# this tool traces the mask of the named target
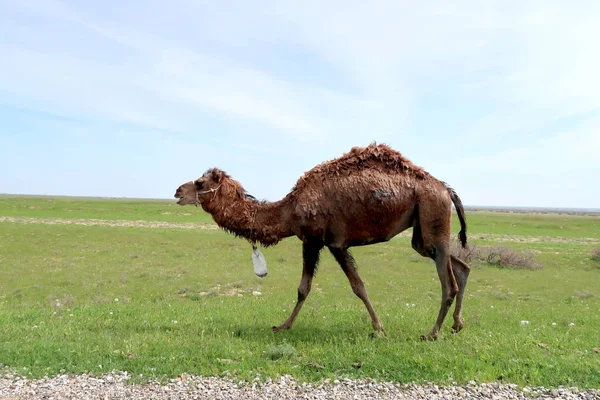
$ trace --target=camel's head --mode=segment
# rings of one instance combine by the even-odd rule
[[[214,197],[221,186],[225,173],[218,169],[214,168],[208,170],[206,173],[196,180],[185,183],[178,187],[174,196],[175,198],[179,199],[178,204],[181,205],[200,205]]]

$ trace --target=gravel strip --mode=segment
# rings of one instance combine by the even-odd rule
[[[224,378],[184,376],[172,380],[166,384],[151,382],[147,384],[128,384],[129,375],[125,373],[112,373],[98,377],[87,375],[61,375],[51,378],[32,380],[8,374],[0,378],[0,400],[34,400],[39,399],[52,400],[75,399],[106,400],[129,399],[127,400],[181,399],[344,399],[488,399],[600,399],[600,390],[579,390],[575,388],[519,388],[515,385],[486,384],[476,385],[472,382],[465,387],[409,384],[396,384],[383,382],[342,380],[331,382],[327,380],[317,385],[298,383],[289,377],[282,377],[274,381],[268,379],[264,382],[243,383]]]

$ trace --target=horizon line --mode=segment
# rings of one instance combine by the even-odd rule
[[[504,210],[511,211],[526,211],[569,212],[594,213],[600,214],[600,208],[579,207],[545,206],[515,206],[493,205],[464,205],[464,208],[476,211],[500,211]],[[115,196],[95,196],[73,195],[59,195],[37,194],[24,194],[0,193],[0,197],[30,197],[63,198],[86,199],[109,200],[126,200],[149,201],[166,201],[173,200],[175,203],[175,199],[167,198],[137,197]]]

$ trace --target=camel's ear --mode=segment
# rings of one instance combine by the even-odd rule
[[[212,172],[212,180],[217,183],[221,183],[220,182],[222,178],[222,172],[217,169],[213,169]]]

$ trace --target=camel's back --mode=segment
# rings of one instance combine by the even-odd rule
[[[360,176],[366,172],[373,171],[378,171],[386,174],[397,175],[401,175],[416,179],[424,179],[430,176],[423,168],[415,165],[408,159],[404,157],[401,153],[384,144],[372,144],[366,147],[353,147],[349,152],[338,158],[321,163],[305,173],[297,182],[294,191],[301,192],[304,188],[320,184],[327,179],[346,177]]]

